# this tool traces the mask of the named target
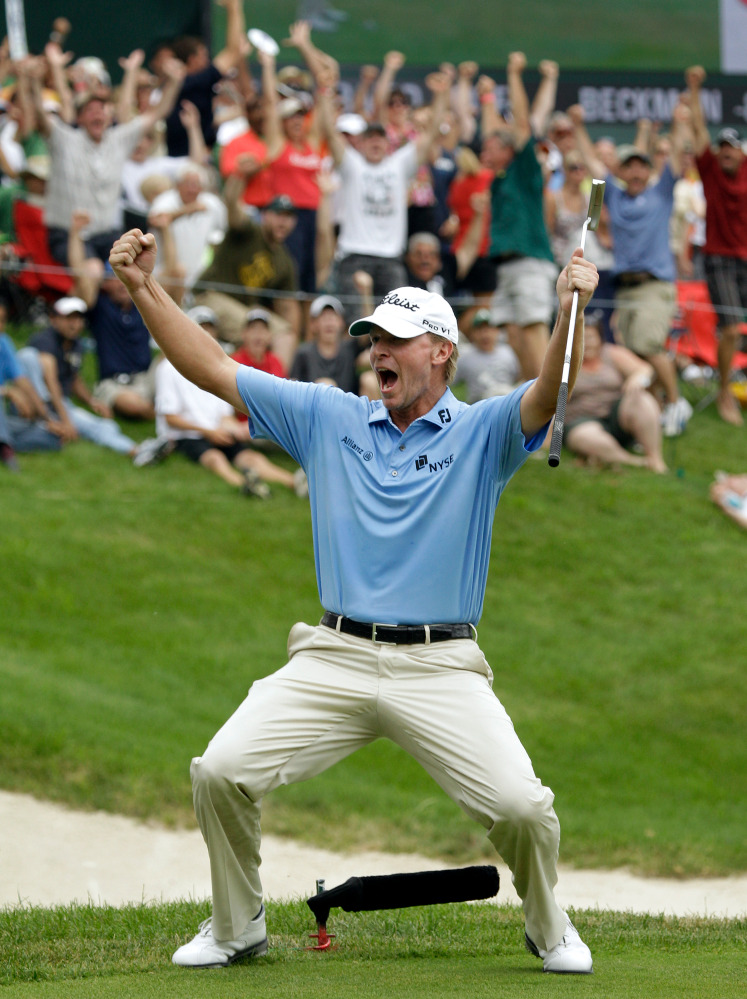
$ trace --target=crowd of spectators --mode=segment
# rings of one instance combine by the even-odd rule
[[[2,262],[1,330],[10,318],[38,327],[18,352],[5,334],[0,339],[0,459],[17,469],[16,451],[57,449],[82,436],[146,465],[179,450],[248,495],[268,495],[267,481],[305,493],[305,483],[250,445],[246,422],[187,389],[154,351],[147,329],[106,262],[113,240],[129,227],[149,229],[157,235],[160,280],[173,299],[240,361],[284,377],[335,384],[345,391],[377,396],[365,350],[345,330],[391,288],[410,285],[444,294],[458,311],[462,346],[455,377],[472,403],[537,375],[553,323],[554,281],[580,239],[592,176],[607,180],[603,218],[584,249],[600,270],[599,307],[565,445],[585,459],[665,471],[660,437],[681,434],[691,415],[668,342],[677,308],[676,280],[705,279],[719,323],[717,407],[726,424],[744,422],[730,380],[747,303],[747,163],[741,137],[731,128],[710,136],[699,99],[705,71],[690,67],[668,133],[643,120],[631,145],[589,138],[582,107],[555,108],[559,66],[548,59],[539,64],[540,83],[529,99],[522,52],[507,55],[507,106],[499,106],[497,84],[473,63],[443,64],[426,77],[427,104],[413,107],[412,88],[397,84],[405,54],[384,53],[381,67],[362,66],[352,108],[343,106],[338,61],[312,41],[312,21],[292,23],[284,43],[299,64],[278,68],[272,46],[253,47],[248,39],[241,0],[226,0],[226,45],[213,57],[200,37],[178,37],[149,53],[138,49],[120,60],[123,81],[113,89],[109,69],[94,55],[76,59],[55,39],[42,52],[13,63],[6,43],[0,49],[2,116],[0,123],[0,258]],[[156,436],[139,445],[119,429],[116,416],[155,422]],[[96,384],[90,387],[82,375],[85,345],[95,350]]]

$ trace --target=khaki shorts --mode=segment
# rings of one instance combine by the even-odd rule
[[[617,329],[625,346],[637,354],[644,357],[662,353],[671,329],[677,306],[675,285],[671,282],[652,280],[636,286],[618,288],[616,293]]]
[[[155,368],[162,358],[158,356],[152,362],[147,371],[130,374],[121,374],[111,378],[105,379],[96,384],[93,394],[95,400],[102,402],[110,407],[114,407],[116,398],[123,390],[131,391],[142,397],[146,401],[153,404],[155,400]]]
[[[540,323],[550,325],[556,304],[555,286],[559,269],[550,261],[527,257],[521,257],[498,265],[497,287],[491,302],[491,314],[494,323],[498,325],[514,324],[522,328]]]

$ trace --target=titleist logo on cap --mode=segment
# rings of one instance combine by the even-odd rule
[[[381,300],[380,305],[389,304],[399,306],[413,312],[420,309],[420,305],[410,302],[408,299],[399,297],[396,293],[389,293]]]

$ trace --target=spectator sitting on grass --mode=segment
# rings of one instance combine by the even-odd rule
[[[238,363],[257,368],[282,378],[287,377],[287,373],[282,361],[270,350],[272,341],[271,325],[272,317],[269,311],[260,307],[249,309],[246,315],[245,323],[242,334],[242,346],[236,352],[231,355]]]
[[[312,301],[310,309],[310,329],[311,339],[301,344],[297,352],[290,370],[290,377],[298,381],[322,383],[336,386],[347,392],[357,394],[359,390],[359,378],[357,370],[358,357],[361,352],[361,343],[346,334],[344,310],[338,299],[329,295],[322,295]]]
[[[153,359],[148,330],[129,296],[123,293],[121,282],[116,279],[108,262],[102,266],[98,260],[86,259],[80,233],[88,218],[83,212],[73,212],[68,243],[69,264],[76,274],[76,291],[87,307],[89,326],[95,340],[99,379],[94,389],[93,398],[110,415],[112,410],[129,419],[152,420],[155,415],[154,405],[155,389],[154,372],[159,358]]]
[[[663,473],[668,470],[662,455],[662,438],[659,407],[647,388],[655,376],[653,367],[624,346],[604,342],[600,327],[601,316],[587,314],[585,322],[583,361],[566,408],[564,441],[567,447],[589,463],[646,467],[657,473]],[[631,454],[628,448],[638,444],[644,455]]]
[[[19,351],[18,358],[38,395],[44,400],[53,419],[59,422],[59,435],[63,442],[73,441],[80,437],[134,458],[138,452],[137,444],[123,432],[111,417],[111,410],[107,404],[94,398],[81,373],[83,351],[80,345],[80,337],[84,329],[87,310],[85,302],[78,297],[65,297],[56,302],[50,315],[48,328],[32,336],[27,345]],[[75,404],[74,399],[82,403],[86,408]]]
[[[301,498],[309,495],[305,473],[299,467],[294,474],[269,460],[266,456],[251,448],[248,424],[238,420],[232,406],[184,378],[169,361],[163,360],[156,371],[156,428],[159,439],[169,439],[177,450],[245,495],[266,499],[271,495],[267,482],[277,483],[291,489]],[[210,332],[210,322],[202,326]]]
[[[12,471],[19,471],[15,453],[42,450],[58,450],[61,446],[59,423],[49,418],[46,405],[34,388],[17,358],[13,343],[6,333],[0,331],[0,462]],[[7,306],[0,302],[0,330],[4,330],[7,319]],[[6,402],[9,408],[6,413]]]

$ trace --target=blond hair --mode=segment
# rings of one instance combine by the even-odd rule
[[[453,344],[453,348],[450,356],[444,366],[445,385],[449,385],[452,382],[455,375],[458,361],[459,349],[457,344]],[[437,345],[446,338],[429,331],[428,335],[433,343]]]

